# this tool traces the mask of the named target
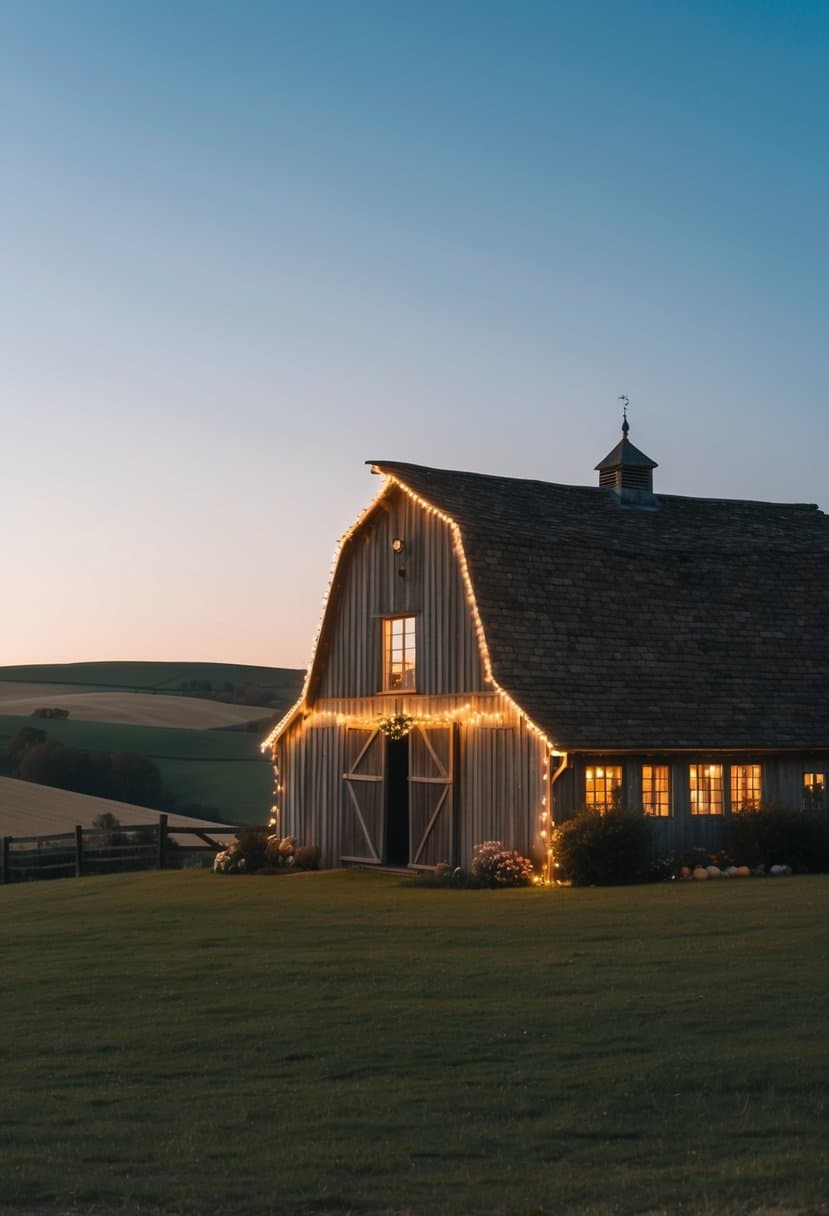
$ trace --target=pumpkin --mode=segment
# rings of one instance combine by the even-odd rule
[[[708,869],[700,866],[694,869],[692,876],[694,879],[701,880],[707,880],[709,877]]]

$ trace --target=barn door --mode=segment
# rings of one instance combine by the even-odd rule
[[[344,860],[380,863],[383,852],[384,794],[384,750],[385,737],[380,731],[363,728],[348,728],[346,742],[346,770],[343,774],[345,793],[342,854]]]
[[[435,727],[415,725],[410,734],[409,779],[410,865],[427,869],[443,861],[454,862],[454,797],[453,784],[454,726]]]

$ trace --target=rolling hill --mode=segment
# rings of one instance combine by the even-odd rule
[[[45,835],[71,832],[76,824],[91,826],[96,817],[105,812],[113,813],[123,825],[158,824],[159,813],[148,808],[39,785],[0,776],[0,836],[12,836]],[[172,814],[168,816],[169,828],[179,826],[199,826],[206,821],[196,818]]]
[[[189,812],[234,823],[266,823],[272,800],[272,770],[258,748],[266,729],[254,725],[282,713],[298,695],[303,673],[292,669],[250,667],[216,663],[101,662],[0,668],[0,762],[5,757],[11,737],[24,725],[36,726],[66,746],[111,752],[132,751],[150,758],[160,768],[166,797],[172,800],[171,810]],[[68,720],[32,718],[33,708],[69,708]],[[247,692],[258,704],[238,704],[232,699]],[[206,695],[193,694],[196,687]]]

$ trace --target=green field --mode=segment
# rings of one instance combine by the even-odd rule
[[[224,819],[234,823],[265,823],[272,801],[273,778],[270,762],[259,753],[260,736],[249,732],[215,730],[203,731],[69,720],[37,720],[0,714],[0,755],[5,755],[11,736],[23,725],[35,726],[67,746],[108,751],[135,751],[152,759],[161,771],[165,791],[174,795],[180,808],[194,803],[215,807]]]
[[[209,681],[216,690],[222,688],[226,683],[260,689],[287,707],[298,695],[303,673],[296,670],[220,663],[115,661],[101,662],[8,666],[0,668],[0,681],[28,683],[65,684],[90,690],[116,689],[130,691],[180,692],[183,684],[198,680]]]
[[[272,801],[272,770],[259,751],[259,744],[266,731],[264,727],[258,732],[235,729],[201,730],[167,728],[78,720],[36,720],[22,716],[0,715],[0,757],[5,755],[10,737],[23,725],[35,725],[68,746],[107,751],[135,751],[152,759],[161,771],[165,793],[175,798],[177,810],[196,804],[217,809],[223,819],[237,823],[266,823]],[[116,690],[173,694],[195,681],[208,681],[216,691],[231,683],[236,689],[254,690],[274,704],[271,714],[285,711],[298,696],[303,674],[297,670],[216,663],[172,662],[96,662],[67,664],[0,667],[0,682],[58,685],[85,691]],[[270,710],[262,708],[264,719]]]
[[[201,871],[76,880],[0,889],[5,937],[3,959],[0,1210],[283,1214],[328,1213],[724,1213],[824,1211],[829,1188],[829,1056],[826,1039],[829,878],[814,877],[598,890],[438,891],[407,888],[391,878],[360,873],[225,878]]]

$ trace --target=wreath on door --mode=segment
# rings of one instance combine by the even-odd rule
[[[378,729],[391,740],[396,741],[400,740],[410,733],[415,723],[414,718],[406,714],[400,713],[379,720]]]

